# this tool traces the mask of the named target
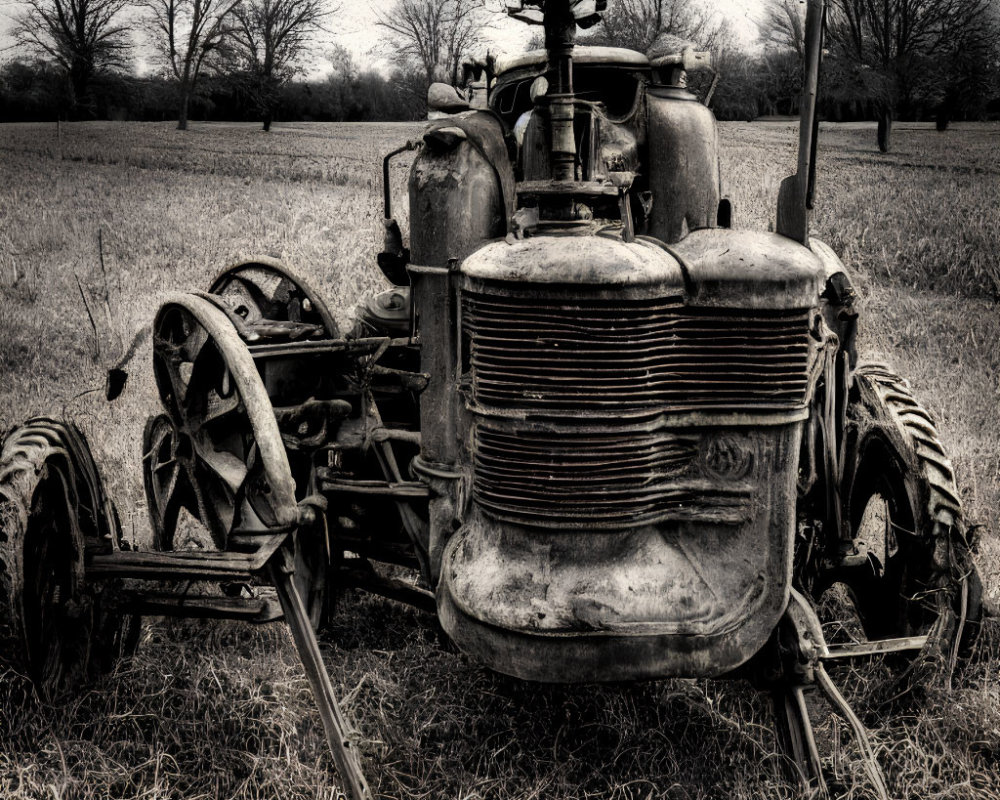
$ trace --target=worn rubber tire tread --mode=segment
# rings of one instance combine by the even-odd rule
[[[874,426],[892,426],[890,437],[909,472],[908,483],[917,490],[917,502],[921,505],[924,527],[922,534],[940,541],[946,562],[934,565],[942,579],[954,587],[954,594],[960,591],[962,579],[967,580],[968,598],[966,621],[958,643],[958,655],[965,658],[971,653],[979,633],[982,617],[982,584],[971,557],[971,547],[966,534],[962,505],[953,467],[939,438],[933,418],[913,396],[909,382],[883,366],[869,366],[861,365],[855,376],[855,388],[864,404],[866,392],[871,392],[880,403],[883,413],[868,421]],[[959,601],[955,596],[953,606]]]
[[[71,471],[73,497],[90,517],[86,526],[96,540],[102,540],[117,549],[121,540],[115,507],[104,495],[86,440],[74,427],[50,419],[36,418],[6,433],[0,447],[0,664],[24,675],[30,671],[25,648],[23,595],[24,589],[24,552],[35,495],[47,472],[60,462]],[[84,680],[94,671],[106,669],[120,656],[134,651],[138,637],[138,620],[134,618],[112,619],[95,608],[88,636],[101,638],[96,649],[91,641],[86,662],[79,664],[79,673],[69,676],[71,684]],[[71,554],[73,578],[87,602],[96,602],[97,595],[84,586],[84,536],[78,519],[69,534],[77,553]],[[43,695],[49,697],[51,687],[38,687]],[[79,497],[81,487],[87,492],[88,497]]]

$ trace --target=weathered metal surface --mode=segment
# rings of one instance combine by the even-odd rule
[[[585,228],[579,231],[509,242],[494,242],[481,248],[464,260],[461,270],[465,286],[488,292],[484,284],[509,284],[493,291],[508,295],[519,287],[524,293],[542,297],[554,285],[591,287],[606,290],[609,295],[648,286],[654,296],[680,296],[684,286],[682,267],[673,257],[653,243],[638,241],[627,245],[616,238],[590,235],[595,229]]]
[[[679,468],[642,466],[649,478],[622,486],[609,479],[619,463],[627,471],[629,462],[613,459],[590,473],[588,465],[600,451],[600,437],[582,437],[565,469],[573,479],[559,483],[555,462],[546,477],[524,467],[506,470],[529,479],[515,486],[514,496],[503,496],[476,472],[473,511],[445,548],[438,593],[444,627],[462,647],[469,646],[495,670],[537,680],[610,680],[669,675],[719,675],[734,668],[754,654],[767,639],[786,605],[790,576],[795,485],[794,456],[798,451],[799,425],[792,424],[768,434],[735,432],[672,437],[681,445]],[[610,658],[619,646],[627,649],[628,656]],[[623,447],[630,436],[615,437]],[[552,448],[553,461],[561,457],[558,449]]]
[[[421,396],[420,412],[421,452],[424,459],[434,464],[453,464],[456,460],[459,446],[457,428],[460,402],[456,387],[458,376],[458,310],[455,300],[455,288],[452,274],[447,268],[411,265],[409,271],[411,276],[417,336],[423,341],[434,342],[431,346],[421,348],[421,366],[430,376],[427,388]]]
[[[432,573],[440,574],[439,607],[444,626],[457,643],[500,671],[541,680],[607,680],[656,675],[719,675],[743,663],[765,642],[784,609],[789,587],[799,435],[821,351],[812,327],[825,270],[816,255],[781,238],[714,230],[692,235],[686,248],[644,239],[631,244],[584,226],[486,245],[461,262],[458,279],[443,271],[438,280],[456,317],[435,319],[445,342],[460,328],[461,337],[443,348],[453,355],[443,375],[432,368],[430,387],[459,414],[444,458],[469,478],[440,484],[444,496],[431,500]],[[436,406],[425,417],[424,440],[441,428]]]
[[[248,580],[264,568],[269,558],[287,538],[291,528],[286,531],[254,536],[254,549],[253,553],[200,551],[147,552],[123,552],[112,554],[96,554],[87,562],[87,576],[93,578],[124,577],[151,579],[180,580]]]
[[[644,55],[635,51],[622,48],[579,45],[574,48],[573,57],[575,65],[622,66],[643,70],[649,68],[649,59]],[[496,62],[496,73],[498,78],[512,72],[524,69],[543,69],[547,63],[547,50],[537,49],[520,54],[499,56]]]
[[[544,298],[506,297],[469,292],[463,294],[463,332],[468,343],[472,400],[482,406],[576,412],[658,411],[782,411],[803,407],[807,391],[808,365],[811,351],[809,311],[762,312],[699,308],[685,305],[683,296],[668,296],[661,299],[593,299],[577,291],[557,291]]]
[[[648,91],[647,108],[647,136],[650,143],[648,170],[653,202],[649,223],[649,234],[669,244],[681,241],[689,231],[716,227],[721,196],[720,182],[718,133],[714,115],[692,95],[679,88],[651,86]]]
[[[295,486],[278,424],[267,392],[252,357],[229,319],[209,301],[194,295],[181,295],[161,306],[154,325],[154,370],[161,399],[173,428],[158,441],[148,468],[155,489],[149,499],[154,528],[162,527],[165,548],[173,546],[168,530],[175,524],[180,507],[185,507],[206,525],[220,549],[225,549],[227,538],[234,529],[268,531],[274,528],[298,523]]]
[[[928,641],[928,636],[912,636],[830,646],[822,660],[833,660],[863,658],[869,658],[873,656],[907,652],[918,652],[926,646]]]
[[[273,560],[270,565],[271,579],[277,591],[279,600],[315,698],[328,742],[341,778],[345,781],[348,795],[353,800],[370,800],[372,795],[361,767],[356,734],[352,732],[341,711],[307,612],[294,580],[291,559],[287,557]]]
[[[826,9],[826,0],[808,0],[805,28],[805,71],[800,106],[801,110],[797,172],[784,180],[780,186],[776,219],[776,229],[778,233],[808,246],[810,233],[810,212],[813,206],[818,132],[818,114],[817,109]]]
[[[351,493],[361,495],[375,495],[394,498],[425,498],[429,495],[426,485],[420,482],[403,482],[351,480],[339,478],[324,478],[320,472],[319,477],[321,491],[332,493]]]
[[[746,478],[752,461],[758,460],[762,442],[734,431],[720,431],[718,435],[702,436],[667,430],[646,434],[605,424],[600,432],[580,432],[574,429],[545,435],[530,429],[505,428],[480,422],[475,426],[474,497],[494,517],[519,524],[573,531],[598,530],[623,530],[667,521],[680,522],[708,521],[724,525],[737,525],[752,519],[756,486]],[[722,468],[729,469],[729,481],[712,481],[710,472]]]
[[[178,616],[213,619],[232,619],[250,622],[257,624],[276,621],[283,615],[277,597],[267,598],[256,597],[252,598],[192,595],[186,592],[182,593],[158,592],[145,591],[126,593],[123,599],[135,612],[145,616]]]
[[[262,319],[319,325],[327,338],[338,338],[340,329],[322,298],[309,282],[280,260],[260,256],[248,261],[239,262],[221,272],[210,285],[209,293],[229,302],[240,317],[249,324]]]
[[[603,182],[594,182],[567,180],[534,180],[517,183],[517,193],[520,198],[532,198],[569,195],[582,198],[608,196],[617,198],[618,190],[614,185]]]
[[[508,218],[514,209],[514,177],[505,142],[502,124],[488,112],[471,112],[466,115],[448,120],[448,125],[461,127],[466,134],[465,139],[456,139],[451,146],[435,138],[427,141],[414,162],[409,181],[410,209],[410,250],[413,264],[443,266],[452,258],[463,258],[487,241],[506,234]]]
[[[687,266],[691,281],[691,302],[698,305],[754,309],[800,309],[817,307],[824,288],[826,275],[822,260],[808,249],[779,235],[762,232],[716,229],[696,231],[670,248]]]
[[[247,347],[254,360],[278,359],[291,357],[333,354],[341,354],[351,356],[369,355],[384,347],[400,347],[415,343],[410,338],[395,339],[382,336],[351,339],[343,339],[297,342],[283,342],[264,344],[254,344]]]

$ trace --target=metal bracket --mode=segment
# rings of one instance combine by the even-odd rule
[[[269,564],[269,571],[303,666],[309,680],[319,711],[330,748],[340,776],[347,785],[349,797],[353,800],[371,800],[373,796],[362,771],[359,755],[348,725],[341,711],[306,610],[294,583],[291,559],[287,551],[282,549]]]
[[[879,800],[890,800],[883,772],[875,757],[866,729],[825,670],[822,661],[845,657],[840,648],[832,652],[825,641],[820,621],[809,599],[793,588],[783,622],[791,635],[791,652],[786,654],[785,682],[777,687],[773,693],[778,739],[789,758],[796,778],[804,794],[812,791],[822,798],[828,797],[829,793],[804,694],[807,689],[814,687],[822,691],[834,708],[846,721],[853,732],[863,759],[865,769]],[[913,643],[900,640],[900,648]],[[857,655],[870,654],[858,651]]]

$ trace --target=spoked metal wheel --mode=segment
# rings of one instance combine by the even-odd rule
[[[86,441],[76,428],[46,419],[35,419],[8,434],[0,454],[0,661],[30,678],[45,699],[55,698],[91,675],[110,668],[121,655],[131,652],[138,641],[139,619],[114,610],[99,587],[84,584],[84,554],[88,549],[111,550],[119,547],[120,531],[113,506],[103,493]]]
[[[206,299],[191,295],[177,298],[161,307],[154,324],[154,372],[165,414],[150,421],[146,429],[144,448],[144,472],[151,520],[160,547],[171,549],[179,513],[184,508],[207,528],[217,548],[225,549],[234,535],[250,535],[291,528],[298,520],[295,488],[275,416],[251,356],[227,316]]]
[[[855,375],[856,402],[853,407],[854,438],[846,481],[847,513],[855,543],[867,551],[867,561],[845,572],[843,578],[868,640],[929,636],[925,654],[934,648],[953,666],[957,658],[971,649],[980,625],[982,585],[972,561],[962,521],[962,511],[952,468],[938,439],[932,419],[913,398],[905,381],[882,368],[868,368]]]
[[[248,342],[338,339],[340,335],[339,327],[320,296],[304,278],[276,259],[259,257],[226,269],[213,282],[209,289],[242,324],[239,333]],[[286,361],[275,359],[259,365],[273,407],[291,407],[330,396],[330,381],[337,369],[321,356],[300,356]],[[314,524],[299,531],[295,551],[296,582],[314,628],[318,628],[329,600],[327,576],[330,560],[327,529],[321,514]],[[313,464],[308,445],[303,447],[303,440],[323,438],[324,427],[320,424],[306,436],[297,435],[294,441],[289,441],[289,460],[300,498],[310,493],[308,486]]]
[[[261,257],[248,262],[237,264],[225,270],[212,283],[209,292],[220,297],[257,333],[266,337],[307,335],[311,338],[338,338],[339,328],[324,302],[306,280],[275,259]],[[316,326],[320,331],[309,332],[305,326]]]

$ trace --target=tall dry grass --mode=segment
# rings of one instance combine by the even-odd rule
[[[250,126],[197,125],[185,136],[165,124],[63,125],[0,126],[0,423],[0,428],[37,412],[73,417],[87,431],[122,511],[128,536],[141,542],[147,534],[139,468],[141,427],[156,404],[148,369],[148,343],[139,353],[125,397],[110,406],[100,399],[105,363],[174,289],[203,288],[224,264],[255,251],[282,256],[310,277],[343,320],[359,296],[382,286],[372,258],[380,243],[379,156],[416,133],[414,126],[295,125],[263,135]],[[542,687],[493,675],[442,644],[434,619],[390,603],[350,594],[324,637],[326,663],[357,727],[371,782],[384,796],[402,798],[790,798],[796,794],[781,781],[766,701],[742,684],[682,680],[609,687]],[[862,339],[865,354],[894,362],[938,419],[959,471],[969,517],[985,525],[979,564],[993,598],[997,599],[1000,426],[996,425],[1000,331],[994,304],[999,236],[989,217],[1000,205],[998,127],[962,126],[944,135],[904,127],[888,160],[874,153],[872,130],[824,129],[816,227],[854,269],[863,304]],[[55,708],[15,703],[16,680],[0,680],[0,798],[335,798],[338,786],[308,689],[285,629],[187,621],[149,621],[137,656],[79,696]],[[995,677],[1000,637],[991,625],[960,686],[896,708],[891,717],[869,707],[865,714],[896,797],[999,798],[1000,698]],[[779,182],[794,162],[795,130],[789,125],[725,125],[723,131],[725,190],[735,203],[738,224],[764,229],[773,215]],[[847,736],[834,765],[855,798],[868,796]],[[880,674],[874,669],[838,675],[859,702]],[[93,325],[83,307],[77,278],[94,304]],[[402,162],[393,177],[401,203],[406,167]]]

